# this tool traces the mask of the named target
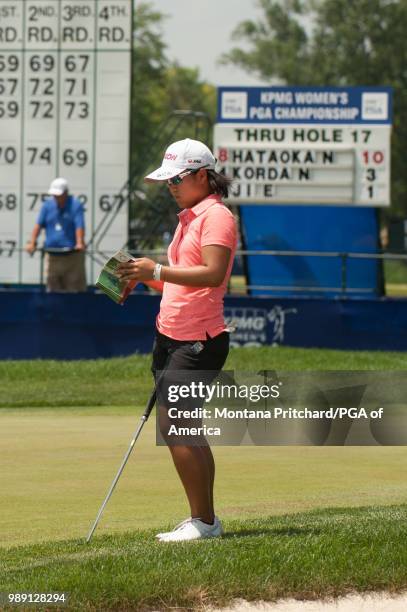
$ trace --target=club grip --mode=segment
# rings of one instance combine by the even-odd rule
[[[149,399],[142,417],[144,417],[146,421],[149,417],[153,409],[156,402],[156,389],[155,387]]]

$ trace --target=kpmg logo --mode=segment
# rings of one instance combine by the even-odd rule
[[[226,321],[231,331],[231,346],[261,346],[265,344],[278,345],[284,342],[287,319],[287,315],[299,313],[296,308],[284,309],[281,305],[276,305],[270,310],[259,308],[225,308]]]
[[[247,119],[248,113],[248,99],[247,92],[223,92],[222,95],[222,108],[221,106],[222,119]]]

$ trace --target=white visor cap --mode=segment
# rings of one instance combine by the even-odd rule
[[[167,180],[179,174],[188,169],[200,169],[198,168],[214,169],[216,164],[216,160],[209,148],[203,143],[199,141],[187,138],[183,140],[172,143],[167,149],[164,156],[162,164],[159,168],[145,177],[145,182],[163,181]]]
[[[67,180],[64,178],[60,177],[53,180],[49,188],[48,193],[50,195],[57,196],[62,196],[66,191],[67,193],[69,188]]]

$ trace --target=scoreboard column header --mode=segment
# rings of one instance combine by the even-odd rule
[[[269,87],[262,88],[254,87],[225,87],[218,90],[218,123],[236,122],[255,123],[266,122],[290,124],[290,123],[305,124],[311,123],[376,124],[388,125],[392,123],[392,89],[387,87]]]
[[[77,49],[78,46],[101,49],[127,49],[131,47],[131,0],[3,0],[0,9],[0,47],[10,49],[59,47],[63,49]]]

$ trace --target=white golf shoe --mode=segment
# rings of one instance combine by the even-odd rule
[[[174,529],[170,532],[165,532],[156,534],[155,538],[160,540],[163,536],[166,536],[174,532],[179,529],[186,523],[191,521],[193,517],[189,517],[174,527]]]
[[[176,527],[173,531],[156,535],[160,542],[172,542],[189,541],[216,537],[220,537],[223,533],[223,529],[221,523],[217,517],[215,517],[214,523],[210,525],[197,518],[191,518],[187,519],[178,525]]]

